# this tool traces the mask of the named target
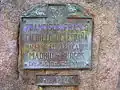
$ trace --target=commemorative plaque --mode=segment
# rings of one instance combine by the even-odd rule
[[[22,57],[23,65],[24,69],[84,69],[91,68],[91,50],[92,44],[91,46],[92,38],[92,33],[93,25],[92,16],[82,7],[76,4],[41,4],[43,5],[38,5],[34,7],[31,9],[21,17],[21,21],[20,28],[21,26],[20,33],[20,41]]]
[[[75,86],[79,85],[79,77],[76,75],[40,75],[42,76],[37,76],[36,79],[37,81],[36,82],[38,86]]]

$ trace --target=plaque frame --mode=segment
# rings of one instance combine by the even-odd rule
[[[61,68],[25,68],[24,65],[24,61],[23,56],[24,58],[23,54],[22,49],[23,42],[22,44],[22,34],[21,32],[23,29],[22,30],[23,26],[23,20],[26,19],[30,19],[34,18],[32,19],[41,18],[47,18],[48,16],[47,15],[43,16],[38,15],[38,16],[35,15],[30,13],[36,13],[33,11],[36,7],[37,9],[39,5],[40,6],[39,4],[38,6],[34,7],[31,9],[26,13],[22,15],[20,23],[20,34],[19,32],[20,40],[20,47],[19,45],[20,49],[19,49],[21,53],[20,52],[21,56],[22,66],[24,69],[33,69],[31,70],[38,69],[63,69],[61,70],[66,69],[71,69],[75,70],[79,69],[77,70],[82,69],[92,69],[92,60],[91,60],[90,59],[89,66],[90,67],[86,67],[72,68],[63,68],[65,67]],[[92,33],[91,38],[91,57],[90,58],[92,59],[92,44],[93,36],[92,37],[93,34],[94,24],[93,20],[94,22],[93,17],[93,16],[86,11],[87,15],[86,16],[84,15],[80,17],[77,17],[80,15],[76,16],[72,15],[74,16],[68,16],[65,18],[70,19],[90,19],[92,23],[91,29],[92,27],[91,35]],[[44,5],[51,6],[66,6],[66,4],[46,4]],[[84,10],[81,12],[79,13],[83,13],[83,11],[84,11],[87,9],[85,9],[80,6],[82,9],[80,10]],[[73,4],[78,5],[74,3],[68,3],[72,5]]]

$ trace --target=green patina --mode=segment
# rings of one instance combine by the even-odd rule
[[[57,69],[61,68],[65,68],[69,69],[71,68],[75,69],[90,68],[91,66],[91,52],[92,32],[93,25],[92,20],[92,15],[88,13],[88,11],[81,6],[77,4],[72,3],[70,4],[47,4],[37,5],[29,10],[25,13],[22,15],[21,26],[21,36],[22,40],[21,41],[23,45],[22,46],[22,51],[21,49],[24,59],[24,68],[27,69],[40,69],[44,68],[44,69],[48,68],[47,65],[49,66],[49,69],[53,68]],[[68,24],[79,24],[86,28],[82,29],[84,28],[75,28],[71,27],[71,29],[60,30],[58,29],[52,30],[46,29],[42,29],[38,31],[36,29],[36,24],[37,26],[42,25],[65,25]],[[26,32],[22,29],[27,25],[31,25],[35,27],[34,28],[29,30],[30,31]],[[48,60],[48,61],[46,60],[47,58]],[[64,63],[62,62],[65,61]]]

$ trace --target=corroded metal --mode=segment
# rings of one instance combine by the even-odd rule
[[[78,76],[76,75],[44,75],[40,76],[37,76],[36,79],[36,84],[39,86],[75,86],[79,85],[80,82],[78,81],[80,81]]]
[[[24,63],[23,66],[26,69],[76,69],[91,68],[91,51],[92,33],[93,25],[92,16],[82,7],[76,4],[45,4],[41,5],[38,5],[30,10],[22,16],[21,25],[20,38],[21,36],[21,43],[20,41],[22,48],[21,50],[22,54],[22,59]]]

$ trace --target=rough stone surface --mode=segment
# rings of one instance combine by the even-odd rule
[[[120,90],[118,83],[120,83],[119,77],[120,67],[120,32],[118,31],[119,27],[117,27],[119,23],[117,23],[117,18],[120,14],[120,9],[119,0],[64,0],[61,2],[70,3],[78,3],[87,9],[88,9],[88,11],[94,15],[94,22],[93,43],[93,55],[92,59],[93,61],[92,70],[62,70],[57,70],[51,71],[53,70],[31,71],[25,71],[19,70],[19,65],[18,65],[20,61],[18,61],[18,38],[19,24],[20,16],[31,7],[36,4],[40,3],[43,0],[1,0],[0,5],[0,90],[37,90],[37,88],[34,84],[35,75],[44,74],[51,74],[66,75],[70,74],[72,75],[76,74],[80,75],[81,81],[80,85],[79,86],[76,90]],[[61,86],[61,88],[57,87],[56,89],[51,87],[52,88],[45,88],[45,90],[64,90]],[[48,3],[59,2],[56,0],[47,0],[44,2]],[[70,88],[64,89],[67,90],[73,90],[73,88],[68,87]]]

